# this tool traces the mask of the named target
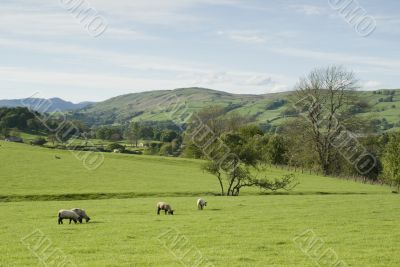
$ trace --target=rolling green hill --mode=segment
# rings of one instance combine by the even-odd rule
[[[294,92],[288,92],[260,95],[232,94],[215,90],[200,88],[183,88],[172,90],[164,90],[130,94],[112,98],[103,102],[96,103],[78,111],[73,114],[76,118],[82,118],[91,124],[116,124],[125,123],[129,121],[166,121],[171,120],[169,114],[177,102],[181,109],[187,108],[187,112],[195,112],[206,107],[213,106],[220,106],[226,109],[226,114],[234,112],[248,116],[252,116],[258,123],[270,123],[274,125],[278,125],[283,122],[289,113],[292,106],[291,100],[294,96]],[[356,100],[362,107],[355,107],[354,114],[358,116],[372,120],[385,120],[380,122],[383,130],[400,126],[400,89],[396,90],[362,91],[356,92]]]

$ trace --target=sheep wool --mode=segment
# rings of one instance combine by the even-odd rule
[[[159,215],[161,210],[164,210],[165,212],[165,214],[173,215],[173,211],[170,204],[164,202],[161,202],[157,203],[157,214]]]
[[[90,217],[86,214],[85,210],[84,210],[80,208],[76,208],[72,209],[72,211],[79,215],[81,218],[86,220],[86,222],[89,222],[90,221]]]
[[[197,206],[199,210],[203,210],[204,206],[207,206],[207,202],[203,199],[201,198],[197,200]]]
[[[63,224],[63,219],[69,219],[69,220],[70,225],[73,220],[76,225],[77,221],[82,222],[82,219],[78,214],[71,210],[60,210],[58,213],[58,224]]]

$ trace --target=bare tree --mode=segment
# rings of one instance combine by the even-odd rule
[[[140,127],[139,123],[135,122],[131,122],[125,132],[125,137],[129,142],[131,145],[132,147],[134,143],[137,148],[138,145],[138,141],[140,137]]]
[[[335,150],[333,144],[333,140],[341,133],[345,119],[344,115],[348,109],[349,105],[353,102],[352,91],[356,89],[357,81],[353,73],[348,71],[340,66],[330,66],[330,67],[313,70],[308,76],[301,78],[296,87],[296,105],[299,110],[305,114],[306,123],[304,129],[312,140],[313,148],[317,154],[320,167],[325,175],[329,175],[332,169],[331,166]]]

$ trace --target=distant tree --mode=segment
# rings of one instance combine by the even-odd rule
[[[10,128],[15,128],[19,130],[33,130],[28,128],[28,121],[32,121],[35,120],[35,116],[40,116],[40,114],[36,112],[32,112],[26,108],[22,107],[17,107],[15,108],[0,108],[0,121],[3,127]]]
[[[248,126],[242,126],[239,130],[240,135],[244,138],[252,138],[257,135],[261,136],[264,135],[264,134],[260,128],[258,126],[254,125],[250,125]]]
[[[254,122],[254,118],[247,116],[242,115],[236,112],[232,112],[226,115],[223,119],[220,120],[220,121],[223,133],[224,132],[235,132],[239,130],[239,129],[252,122]]]
[[[196,114],[197,119],[193,122],[195,123],[194,127],[196,128],[200,125],[196,125],[200,122],[205,125],[207,125],[209,129],[213,132],[215,136],[219,136],[223,133],[226,126],[224,119],[222,117],[225,113],[225,109],[222,107],[216,106],[212,106],[203,109]]]
[[[129,142],[131,145],[132,147],[134,143],[137,148],[138,144],[138,140],[140,139],[140,134],[141,128],[138,122],[132,122],[128,127],[125,132],[125,137]]]
[[[53,133],[49,133],[48,136],[48,141],[52,143],[53,147],[54,146],[56,141],[57,141],[56,135]]]
[[[396,133],[391,136],[388,143],[385,148],[385,153],[383,158],[384,178],[392,184],[397,187],[397,192],[400,193],[400,133]]]
[[[164,143],[161,147],[159,151],[159,154],[163,156],[168,156],[173,154],[173,147],[171,143]]]
[[[343,116],[349,109],[349,107],[354,101],[351,93],[356,87],[357,82],[352,72],[347,71],[342,67],[332,66],[327,68],[313,70],[308,76],[301,78],[296,87],[297,100],[296,104],[299,110],[305,110],[305,125],[304,130],[312,139],[313,145],[318,157],[320,167],[325,175],[331,174],[333,158],[336,152],[332,141],[343,132],[343,125],[347,116]]]
[[[265,109],[268,110],[274,110],[279,108],[283,106],[288,101],[283,99],[282,99],[278,99],[266,105]]]
[[[160,141],[163,142],[171,142],[178,137],[178,133],[174,132],[176,131],[170,130],[163,130],[160,135]]]
[[[0,135],[4,138],[8,137],[9,135],[10,129],[6,126],[4,122],[0,121]]]
[[[123,138],[121,134],[122,133],[112,133],[110,138],[109,139],[109,140],[114,141],[121,141]]]
[[[162,145],[162,143],[155,142],[151,142],[149,145],[149,147],[148,154],[149,154],[153,155],[158,153],[160,149],[160,148]]]
[[[32,118],[27,120],[27,129],[31,130],[29,131],[33,131],[38,132],[39,131],[41,127],[41,123],[35,118]]]
[[[283,137],[283,136],[276,134],[272,136],[271,136],[267,145],[266,154],[267,152],[267,159],[271,164],[276,165],[282,165],[287,163],[286,159],[285,158],[286,150],[285,141]]]
[[[139,136],[144,139],[146,140],[150,140],[152,139],[154,135],[154,131],[153,127],[147,126],[143,126],[145,127],[141,127],[140,130]]]
[[[122,133],[122,128],[117,126],[105,126],[98,128],[96,131],[96,138],[103,140],[108,140],[117,141],[122,140],[123,132]]]
[[[291,107],[289,107],[285,109],[281,114],[283,116],[294,116],[298,114],[298,112],[295,108]]]
[[[37,138],[30,143],[33,145],[41,146],[43,145],[47,142],[46,139],[39,137],[41,138]]]
[[[184,148],[183,156],[189,158],[201,159],[204,156],[203,153],[199,147],[192,142],[188,141],[186,141],[185,150]]]
[[[9,132],[9,136],[16,137],[21,137],[21,133],[17,128],[14,128]]]

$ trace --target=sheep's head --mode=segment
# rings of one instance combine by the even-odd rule
[[[174,211],[175,210],[170,210],[169,209],[168,214],[173,215]]]
[[[86,222],[89,222],[90,221],[90,217],[87,217],[86,220]]]

